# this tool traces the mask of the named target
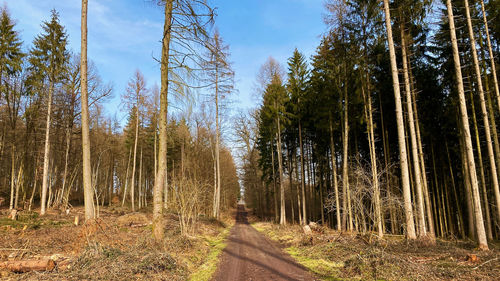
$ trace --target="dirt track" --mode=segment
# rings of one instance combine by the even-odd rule
[[[247,217],[247,213],[243,205],[239,205],[235,224],[228,238],[228,243],[222,255],[220,264],[214,277],[213,281],[264,280],[316,280],[312,275],[294,261],[289,255],[285,253],[271,241],[258,232],[248,224]]]

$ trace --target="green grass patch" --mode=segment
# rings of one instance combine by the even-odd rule
[[[191,274],[188,280],[193,281],[207,281],[211,279],[216,270],[219,261],[219,257],[223,250],[227,246],[226,242],[225,242],[231,228],[225,228],[219,235],[215,237],[205,236],[204,238],[210,249],[205,261],[199,268],[198,270]]]
[[[284,250],[289,254],[300,264],[305,267],[309,270],[317,275],[323,280],[343,280],[333,276],[338,275],[340,269],[344,267],[344,262],[336,262],[328,261],[322,258],[317,258],[309,257],[306,252],[302,248],[294,247],[289,247]]]

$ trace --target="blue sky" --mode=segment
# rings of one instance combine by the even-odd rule
[[[230,45],[231,59],[236,75],[236,88],[238,92],[233,107],[238,108],[254,108],[258,102],[254,90],[255,77],[260,67],[271,55],[284,65],[296,47],[308,57],[313,54],[322,34],[327,29],[322,21],[323,7],[323,0],[212,0],[212,5],[217,8],[216,24],[225,42]],[[137,68],[144,73],[149,86],[160,83],[160,67],[153,57],[159,58],[161,50],[160,40],[162,35],[163,15],[161,8],[149,1],[137,0],[90,0],[88,18],[89,40],[88,56],[96,65],[100,74],[105,82],[111,82],[114,86],[114,97],[106,106],[107,112],[110,116],[117,112],[119,116],[125,115],[119,112],[120,96],[125,90],[127,82]],[[41,32],[41,22],[49,19],[51,9],[55,8],[59,12],[61,22],[66,28],[69,38],[70,47],[75,53],[80,51],[80,18],[81,0],[0,0],[1,5],[6,4],[16,23],[16,29],[20,32],[25,48],[30,47],[34,37]]]

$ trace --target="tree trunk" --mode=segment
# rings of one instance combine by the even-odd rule
[[[407,230],[407,238],[410,240],[416,239],[415,228],[414,224],[412,207],[409,175],[407,159],[405,132],[403,120],[403,115],[400,92],[398,72],[394,47],[389,5],[389,0],[384,0],[385,23],[387,32],[387,37],[390,54],[391,68],[396,109],[396,114],[398,133],[399,152],[400,156],[401,174],[403,189],[404,205]]]
[[[49,82],[49,88],[47,106],[47,116],[45,137],[44,160],[43,170],[42,185],[41,206],[41,210],[40,214],[44,216],[46,212],[48,184],[49,170],[50,143],[50,131],[51,117],[52,99],[53,91],[54,87],[52,79]],[[83,6],[83,1],[82,4]]]
[[[472,91],[469,91],[470,95],[470,101],[474,127],[476,142],[476,148],[478,156],[479,170],[482,192],[483,190],[483,197],[486,215],[486,228],[488,237],[492,238],[491,225],[487,222],[490,222],[490,217],[489,210],[487,207],[488,202],[487,198],[486,187],[486,182],[483,162],[481,144],[480,140],[479,133],[475,111],[474,101]]]
[[[278,220],[278,209],[277,192],[276,177],[275,173],[274,154],[274,145],[271,141],[270,146],[271,144],[271,153],[272,171],[273,182],[274,192],[274,209],[275,213],[274,213],[276,223]]]
[[[469,170],[473,201],[476,224],[476,228],[478,239],[480,249],[488,250],[488,247],[482,215],[478,183],[474,158],[474,154],[472,144],[465,98],[462,77],[458,47],[456,36],[451,0],[447,0],[447,7],[450,30],[455,68],[456,80],[458,87],[460,110],[465,143],[467,166]],[[470,22],[470,16],[468,20]]]
[[[153,195],[153,235],[156,240],[162,240],[164,237],[164,226],[162,210],[163,204],[163,191],[167,168],[167,128],[168,122],[167,118],[168,102],[168,78],[169,64],[168,66],[169,57],[172,21],[173,0],[165,0],[165,18],[162,42],[161,75],[160,111],[159,138],[159,155],[158,159],[159,163],[158,170],[154,186]]]
[[[423,191],[427,216],[427,220],[429,227],[429,234],[431,239],[434,239],[435,237],[434,221],[432,211],[432,206],[430,198],[427,178],[426,169],[424,158],[424,154],[422,145],[422,141],[420,131],[420,126],[417,107],[416,98],[416,92],[414,88],[411,95],[412,99],[413,109],[415,120],[415,124],[417,141],[421,168],[422,182]],[[409,66],[409,70],[410,80],[413,85],[414,83],[412,72],[412,68]],[[411,65],[411,60],[409,55],[408,58],[408,64]]]
[[[13,143],[11,151],[11,172],[10,191],[10,201],[9,210],[12,210],[14,207],[15,187],[15,146]]]
[[[123,207],[125,202],[127,191],[129,175],[129,170],[131,158],[132,153],[132,149],[130,149],[129,152],[129,157],[128,157],[126,173],[125,180],[125,184],[123,192],[122,207]]]
[[[484,2],[483,0],[480,0],[482,13],[483,17],[483,21],[485,29],[486,35],[489,54],[491,66],[491,70],[493,78],[493,81],[495,89],[496,98],[497,98],[498,107],[500,110],[500,95],[498,79],[497,80],[496,66],[494,58],[495,57],[492,48],[489,31],[488,24],[485,11]],[[497,207],[500,208],[499,204]]]
[[[414,116],[413,113],[413,108],[411,94],[410,81],[408,71],[409,66],[408,64],[406,50],[406,35],[403,23],[401,27],[402,56],[403,70],[405,85],[405,92],[407,101],[408,119],[409,130],[410,132],[411,148],[413,163],[417,202],[417,208],[418,232],[419,236],[424,237],[427,235],[425,220],[424,203],[422,187],[422,179],[419,160],[418,147],[416,137]]]
[[[90,147],[89,124],[87,77],[87,20],[88,0],[82,0],[81,36],[81,104],[82,140],[83,164],[83,178],[85,213],[85,220],[95,218],[95,212],[94,207],[92,186],[91,171]]]
[[[301,181],[302,201],[302,209],[303,223],[305,226],[308,222],[307,219],[306,204],[305,183],[305,178],[304,157],[304,148],[303,144],[302,131],[301,120],[299,120],[299,136],[300,156],[301,176]]]
[[[331,161],[333,175],[332,175],[334,191],[335,193],[335,201],[337,225],[337,230],[340,231],[342,230],[341,217],[340,211],[339,192],[338,188],[337,169],[337,165],[335,149],[333,134],[332,114],[330,111],[329,127],[330,131]]]
[[[486,139],[487,148],[489,157],[491,172],[491,176],[493,183],[493,187],[496,199],[497,206],[500,206],[500,192],[497,172],[491,136],[488,114],[485,101],[483,88],[476,47],[476,45],[470,14],[468,0],[464,0],[468,28],[472,53],[477,85],[479,92],[480,101]],[[482,215],[479,190],[477,185],[473,187],[473,195],[475,203],[475,208],[476,216],[481,216],[481,220],[477,219],[476,223],[483,225],[477,227],[478,231],[478,237],[481,248],[488,249],[487,242]],[[497,208],[497,215],[500,216],[500,208]],[[483,241],[485,245],[482,245]]]
[[[344,103],[343,126],[343,168],[342,172],[343,194],[343,214],[342,221],[344,225],[344,229],[351,231],[353,230],[353,220],[351,208],[350,203],[349,186],[348,163],[348,138],[349,134],[348,111],[348,104],[349,106],[347,91],[344,94]]]
[[[282,160],[281,139],[281,130],[280,125],[281,127],[279,115],[277,121],[278,130],[277,131],[277,143],[278,163],[280,186],[280,224],[282,225],[286,225],[286,221],[285,200],[284,184],[283,177],[283,165]]]
[[[215,96],[216,119],[216,140],[215,147],[216,165],[217,177],[216,202],[216,206],[215,210],[214,217],[218,219],[220,218],[220,202],[221,184],[220,161],[220,150],[219,145],[220,139],[219,116],[218,93],[218,72],[216,69]]]
[[[135,174],[136,170],[137,150],[138,143],[139,123],[139,97],[137,97],[137,101],[135,111],[136,109],[136,119],[135,130],[134,147],[132,165],[132,172],[131,179],[130,192],[131,202],[132,212],[136,211],[135,210]],[[136,93],[137,95],[140,93]]]

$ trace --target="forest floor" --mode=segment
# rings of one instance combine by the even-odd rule
[[[490,252],[478,251],[473,241],[446,241],[438,239],[435,245],[431,245],[420,243],[409,243],[401,236],[386,235],[383,240],[379,240],[375,235],[359,235],[339,232],[319,226],[313,228],[312,234],[306,235],[300,226],[296,225],[281,226],[271,223],[253,221],[252,226],[272,240],[279,242],[284,249],[298,262],[324,280],[498,280],[500,273],[500,246],[498,242],[490,244]]]
[[[151,237],[152,232],[151,221],[151,209],[144,209],[132,214],[128,208],[114,207],[105,207],[100,209],[100,216],[95,223],[74,225],[74,219],[77,214],[81,220],[84,216],[83,207],[73,208],[69,214],[51,209],[46,216],[39,217],[37,213],[24,211],[20,212],[17,222],[7,218],[8,210],[0,210],[0,263],[8,261],[37,261],[51,259],[55,262],[55,268],[50,271],[34,271],[23,273],[16,273],[0,268],[0,280],[196,280],[209,280],[215,271],[219,255],[225,246],[224,242],[234,221],[234,210],[223,215],[222,221],[200,218],[190,235],[181,235],[178,218],[175,214],[166,214],[166,237],[163,243],[156,243]]]

